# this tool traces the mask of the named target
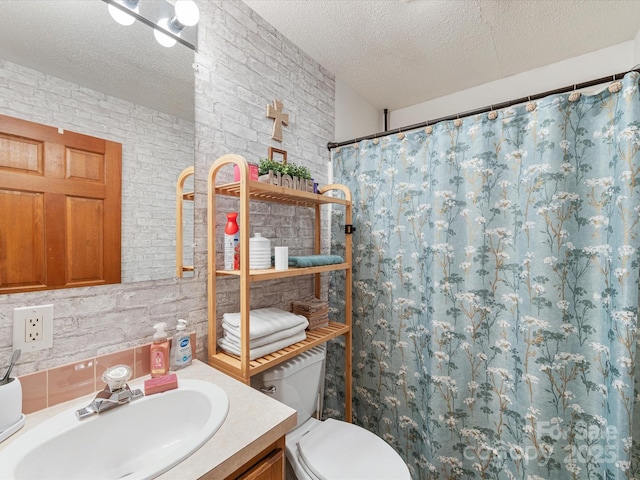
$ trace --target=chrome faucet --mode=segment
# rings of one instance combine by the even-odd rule
[[[92,402],[87,406],[76,411],[75,414],[79,421],[89,417],[131,402],[144,396],[143,392],[139,389],[131,390],[126,382],[131,378],[131,368],[125,365],[119,365],[107,369],[102,378],[107,384],[103,390],[98,393]]]

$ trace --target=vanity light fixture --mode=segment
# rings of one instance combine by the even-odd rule
[[[197,31],[196,26],[201,15],[195,0],[102,0],[108,4],[108,9],[113,19],[121,25],[131,25],[137,20],[153,28],[155,37],[159,44],[165,47],[172,47],[178,42],[194,50],[196,49]]]
[[[124,26],[132,25],[135,21],[135,17],[126,12],[122,9],[117,7],[112,4],[108,4],[108,10],[112,18],[118,23]],[[138,5],[140,0],[122,0],[121,5],[127,9],[138,14],[139,10]]]
[[[195,26],[199,20],[199,9],[193,0],[177,0],[175,4],[175,14],[171,19],[165,18],[161,19],[157,24],[163,29],[154,29],[154,34],[156,41],[163,46],[167,47],[171,47],[175,45],[176,39],[166,34],[166,30],[177,36],[182,32],[185,27]]]
[[[176,40],[172,37],[163,32],[172,29],[169,25],[169,20],[166,18],[162,18],[164,19],[159,20],[158,24],[163,30],[155,28],[153,33],[156,40],[159,44],[163,46],[168,48],[172,47],[176,44]]]
[[[198,7],[193,0],[177,0],[175,4],[175,21],[182,25],[183,27],[189,27],[194,26],[199,22],[200,15]]]

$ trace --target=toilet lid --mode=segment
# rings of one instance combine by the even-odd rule
[[[328,419],[306,434],[298,442],[298,451],[302,460],[311,471],[322,480],[354,479],[372,480],[376,479],[385,480],[406,480],[410,479],[409,471],[402,459],[389,445],[376,435],[356,425],[332,419]]]

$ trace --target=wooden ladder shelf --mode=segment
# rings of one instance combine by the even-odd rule
[[[352,287],[352,235],[345,235],[345,263],[305,268],[292,268],[282,271],[273,269],[249,270],[249,237],[250,227],[249,208],[250,200],[313,208],[315,212],[315,243],[314,250],[318,255],[321,251],[321,206],[331,204],[345,206],[345,222],[350,225],[352,220],[351,192],[346,186],[337,184],[328,185],[320,189],[320,194],[306,192],[249,180],[247,160],[240,155],[228,154],[220,157],[210,167],[208,178],[208,353],[210,365],[249,385],[251,376],[263,371],[338,336],[345,336],[345,420],[351,422],[352,416],[352,313],[351,309]],[[344,270],[345,278],[345,302],[344,323],[330,322],[328,326],[307,331],[307,339],[253,361],[249,360],[249,337],[250,283],[304,275],[315,275],[315,297],[321,296],[321,273]],[[222,351],[217,344],[216,281],[218,277],[240,279],[240,308],[241,356],[235,356]],[[216,268],[216,196],[239,197],[240,249],[240,271],[227,271]],[[240,181],[216,186],[216,177],[222,167],[235,165],[239,169]],[[342,192],[342,198],[325,195],[329,192]]]

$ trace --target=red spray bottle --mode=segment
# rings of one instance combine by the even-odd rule
[[[237,223],[237,218],[238,214],[234,212],[227,214],[227,223],[225,227],[224,256],[224,270],[239,270],[240,266],[239,237],[239,227]]]

